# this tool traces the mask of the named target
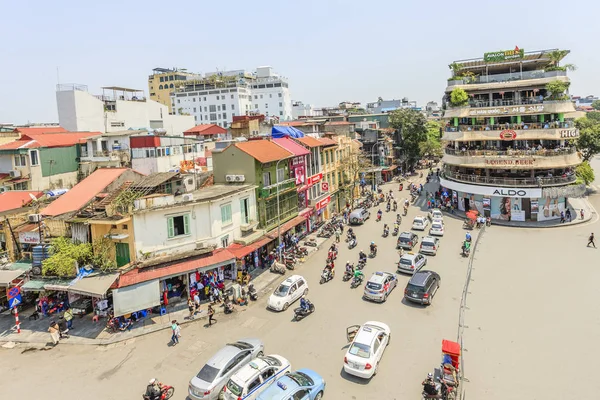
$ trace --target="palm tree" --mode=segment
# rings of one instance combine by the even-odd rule
[[[453,72],[453,76],[457,76],[462,68],[463,66],[464,65],[454,62],[450,64],[449,63],[449,67]]]
[[[559,63],[565,56],[569,54],[569,50],[554,50],[546,54],[551,63],[550,65],[554,68],[558,68],[560,67]],[[576,65],[572,64],[564,64],[560,69],[568,70],[573,71],[577,69]]]

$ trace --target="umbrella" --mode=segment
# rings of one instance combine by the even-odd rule
[[[478,212],[474,210],[471,210],[467,212],[466,215],[469,219],[474,220],[477,218],[478,214]]]

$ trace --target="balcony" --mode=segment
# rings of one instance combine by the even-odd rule
[[[548,129],[568,129],[576,127],[573,121],[568,121],[563,122],[555,121],[551,122],[537,123],[529,123],[513,124],[509,123],[503,124],[491,124],[469,125],[448,126],[444,127],[446,132],[466,132],[489,131],[516,130],[525,130]]]
[[[543,102],[533,99],[522,99],[517,102],[520,104],[504,105],[502,101],[508,103],[516,101],[513,99],[507,99],[503,100],[492,100],[492,104],[501,103],[497,105],[490,106],[489,101],[481,100],[472,100],[473,106],[469,104],[464,106],[456,107],[448,107],[444,115],[445,119],[453,118],[498,117],[505,117],[523,115],[562,114],[573,112],[575,111],[574,103],[570,100],[544,100]]]
[[[492,149],[472,150],[458,150],[451,148],[445,148],[444,153],[448,155],[463,157],[500,157],[504,156],[515,157],[528,157],[532,156],[547,157],[556,157],[571,154],[575,154],[577,151],[575,146],[569,147],[553,149],[543,149],[539,150],[535,149],[523,150],[496,150]]]
[[[85,161],[102,162],[129,160],[129,150],[111,150],[113,151],[106,150],[96,151],[90,152],[85,149],[81,149],[81,159]]]
[[[478,76],[468,80],[457,79],[448,81],[448,86],[465,85],[480,84],[497,83],[546,78],[551,78],[561,76],[567,77],[566,71],[550,71],[546,72],[542,70],[532,71],[520,72]]]
[[[276,184],[270,185],[259,189],[259,198],[265,199],[277,195],[277,188],[279,185],[279,193],[280,195],[285,192],[296,187],[295,178],[291,178],[283,181]]]
[[[525,187],[533,187],[560,186],[570,184],[575,182],[577,178],[574,173],[568,174],[558,177],[545,177],[523,178],[497,177],[489,177],[472,174],[464,174],[447,170],[442,172],[442,177],[454,181],[470,184],[479,184],[489,186]]]
[[[465,150],[465,151],[448,148],[444,150],[445,154],[442,160],[445,164],[477,169],[487,168],[488,169],[503,169],[520,170],[564,168],[578,166],[581,162],[581,158],[574,147],[569,147],[565,148],[550,149],[508,150]]]

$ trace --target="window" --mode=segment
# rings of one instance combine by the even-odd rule
[[[271,185],[270,172],[263,172],[263,186],[269,186]]]
[[[169,86],[169,88],[172,88],[170,89],[174,88],[174,84],[171,83]]]
[[[217,111],[221,111],[221,106],[217,106]]]
[[[272,94],[269,94],[269,97],[272,98]]]
[[[24,155],[15,155],[15,166],[17,167],[21,166],[25,166],[27,165],[26,160],[26,156]]]
[[[279,102],[279,107],[282,107],[283,105],[283,103],[281,102]]]
[[[265,108],[268,108],[268,103],[265,103]]]
[[[232,223],[232,212],[231,203],[227,203],[229,204],[222,205],[221,208],[221,220],[223,225],[227,225],[231,223]]]
[[[207,112],[207,108],[208,107],[204,106],[204,112]]]
[[[325,164],[329,164],[329,152],[325,152]]]
[[[222,110],[225,111],[226,109],[226,104],[222,104]]]
[[[227,119],[227,114],[225,113],[223,113],[222,116],[223,119]]]
[[[255,389],[256,388],[260,385],[260,380],[258,376],[255,380],[254,380],[249,384],[247,389],[248,393]]]
[[[192,101],[195,102],[196,102],[196,98],[194,97]]]
[[[210,116],[210,120],[212,121],[216,121],[217,119],[217,114],[215,113],[211,113]]]
[[[28,182],[21,182],[13,185],[13,190],[28,190]]]
[[[216,100],[219,100],[220,98],[221,97],[217,95],[216,98]]]
[[[180,104],[180,99],[177,99],[177,103]]]
[[[233,104],[231,104],[231,109],[234,110],[235,110],[235,105]]]
[[[174,76],[169,76],[169,81],[173,81],[174,80]]]
[[[281,116],[283,116],[283,111],[280,111],[279,114]]]
[[[285,180],[285,172],[283,168],[279,168],[278,170],[277,168],[277,178],[278,182],[281,182]]]
[[[35,166],[39,165],[39,163],[38,150],[34,150],[30,151],[30,164],[31,166]]]
[[[232,99],[234,99],[234,95],[232,93],[231,98]]]
[[[302,400],[306,398],[308,398],[308,393],[309,393],[308,389],[301,389],[293,395],[292,400]]]
[[[160,76],[162,77],[159,78],[160,82],[164,82],[164,77]],[[162,86],[161,84],[161,88],[162,90]]]
[[[256,95],[254,95],[254,99],[258,99],[258,96]]]
[[[171,238],[184,235],[190,235],[190,215],[188,214],[178,216],[170,217],[167,219],[168,225],[168,237]]]
[[[282,93],[278,93],[278,97],[282,97]]]
[[[224,248],[228,247],[229,243],[229,235],[225,235],[225,236],[221,238],[221,246]]]
[[[206,101],[208,99],[205,97],[203,97],[203,101]]]
[[[255,109],[258,109],[258,104],[255,104]]]
[[[209,111],[212,112],[216,112],[217,110],[216,105],[210,105],[209,107]]]
[[[195,106],[193,109],[194,114],[195,113],[197,112],[197,108]]]
[[[162,90],[163,89],[163,85],[159,85],[159,90]]]

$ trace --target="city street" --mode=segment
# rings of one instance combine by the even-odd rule
[[[399,284],[384,305],[361,300],[363,287],[351,290],[349,282],[342,282],[343,269],[346,259],[356,263],[360,249],[367,251],[370,241],[374,240],[379,246],[378,258],[369,260],[364,271],[367,278],[377,270],[394,271],[398,256],[395,246],[396,238],[391,235],[385,239],[381,237],[383,223],[393,224],[395,213],[384,213],[383,222],[375,221],[376,208],[372,208],[372,218],[363,226],[356,228],[359,244],[354,250],[348,250],[343,241],[336,265],[336,279],[319,286],[319,280],[327,250],[325,246],[296,271],[307,278],[310,288],[309,297],[316,305],[316,312],[300,322],[292,322],[293,306],[285,312],[277,313],[266,310],[266,296],[234,316],[220,315],[216,325],[207,329],[202,321],[184,325],[181,343],[175,347],[169,347],[170,331],[164,331],[106,347],[60,345],[48,351],[29,351],[21,354],[22,349],[2,350],[0,366],[5,372],[3,390],[5,394],[28,399],[40,394],[38,384],[44,383],[46,390],[60,397],[99,399],[137,398],[142,393],[149,378],[153,376],[176,387],[176,399],[186,398],[188,380],[198,372],[208,358],[226,342],[245,337],[259,337],[265,342],[265,352],[281,354],[290,360],[293,368],[312,368],[324,376],[327,382],[325,398],[340,399],[401,399],[418,397],[421,389],[420,382],[440,361],[441,339],[446,338],[454,340],[457,334],[458,312],[467,263],[460,255],[460,241],[464,234],[459,220],[447,218],[447,230],[438,255],[430,258],[427,267],[441,273],[442,283],[431,307],[425,307],[404,303],[402,299],[408,276],[399,275]],[[392,340],[384,355],[376,377],[369,382],[346,376],[342,371],[346,342],[345,333],[347,326],[364,323],[369,320],[378,320],[388,324],[392,331]],[[416,206],[411,206],[401,225],[401,230],[409,230],[413,217],[420,212]],[[406,189],[399,197],[395,190],[396,197],[402,199],[408,196]],[[384,189],[397,189],[397,184],[388,184]]]

